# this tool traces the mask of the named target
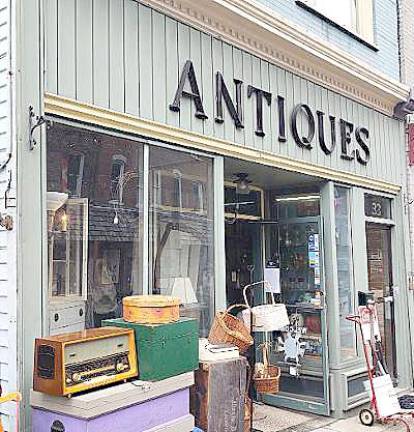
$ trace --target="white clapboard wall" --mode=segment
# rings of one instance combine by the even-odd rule
[[[12,126],[13,122],[12,109],[12,85],[13,79],[11,59],[11,30],[12,14],[10,0],[0,0],[0,168],[0,213],[10,215],[15,220],[16,191],[15,186],[15,154],[9,155],[13,152],[12,139]],[[0,382],[4,393],[16,390],[17,382],[16,325],[16,225],[12,231],[8,231],[0,226]],[[5,430],[13,430],[10,425],[14,422],[15,410],[15,405],[11,403],[0,406]],[[9,198],[6,205],[5,196],[6,192]],[[2,167],[8,161],[7,165]]]
[[[403,141],[403,124],[375,111],[291,73],[189,26],[179,22],[133,0],[45,0],[46,52],[46,91],[108,108],[235,142],[241,145],[310,162],[318,165],[399,184],[403,184],[404,168],[404,149],[399,147]],[[316,143],[312,151],[300,148],[295,143],[287,123],[288,142],[278,142],[276,104],[275,99],[278,94],[285,98],[287,110],[291,112],[294,105],[300,102],[308,104],[314,113],[319,110],[367,128],[370,133],[371,159],[367,166],[341,159],[339,137],[334,155],[326,156]],[[214,76],[215,71],[221,71],[229,88],[234,93],[233,77],[244,81],[243,105],[245,129],[236,130],[226,108],[224,124],[214,122],[215,109]],[[180,114],[170,111],[168,107],[173,100],[182,67],[188,58],[193,61],[206,113],[209,118],[205,121],[195,118],[193,103],[183,97]],[[262,138],[255,135],[255,98],[247,99],[246,90],[248,83],[273,93],[272,109],[264,109],[264,126],[267,135]],[[327,124],[326,137],[329,132]]]

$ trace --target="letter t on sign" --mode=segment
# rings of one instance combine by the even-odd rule
[[[184,96],[189,98],[193,100],[196,107],[196,111],[195,116],[201,119],[206,119],[208,118],[204,110],[201,98],[197,81],[193,64],[190,60],[187,60],[182,71],[180,78],[179,85],[176,92],[173,103],[169,107],[171,111],[180,112],[180,105],[181,97]],[[187,78],[190,86],[191,92],[187,91],[184,88],[187,80]]]
[[[270,107],[272,98],[272,94],[261,89],[255,87],[250,84],[247,89],[247,95],[249,99],[254,93],[256,96],[256,132],[255,130],[256,135],[263,137],[265,136],[263,129],[263,99],[264,97]]]

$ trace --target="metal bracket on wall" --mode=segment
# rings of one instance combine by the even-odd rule
[[[9,174],[9,176],[6,189],[4,193],[4,205],[5,209],[11,208],[15,208],[16,207],[15,202],[15,198],[11,198],[9,195],[11,190],[12,178],[12,172],[10,169]],[[10,204],[10,201],[13,201],[14,199],[14,203]]]
[[[34,137],[34,133],[36,129],[44,124],[50,124],[52,123],[43,116],[39,116],[35,114],[33,106],[29,106],[29,150],[32,151],[37,144],[37,142]]]

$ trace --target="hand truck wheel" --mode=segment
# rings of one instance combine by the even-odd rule
[[[362,425],[367,426],[371,426],[373,425],[375,421],[375,417],[373,412],[369,409],[362,409],[359,413],[359,419]]]

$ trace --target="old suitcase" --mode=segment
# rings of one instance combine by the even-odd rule
[[[192,432],[194,425],[194,418],[189,412],[189,388],[194,382],[193,372],[161,381],[153,382],[134,381],[75,396],[70,399],[54,396],[32,391],[31,396],[32,418],[32,432]]]
[[[247,361],[243,356],[236,359],[224,360],[213,362],[208,362],[200,363],[200,368],[195,374],[195,384],[191,390],[191,413],[195,416],[196,426],[207,432],[243,432],[244,428],[245,406],[245,398],[247,382]]]
[[[117,326],[135,329],[136,346],[139,368],[139,379],[147,381],[156,381],[198,369],[198,358],[199,354],[198,345],[198,324],[197,320],[188,318],[180,318],[179,322],[164,324],[152,325],[133,323],[129,323],[122,319],[103,320],[103,326]]]

